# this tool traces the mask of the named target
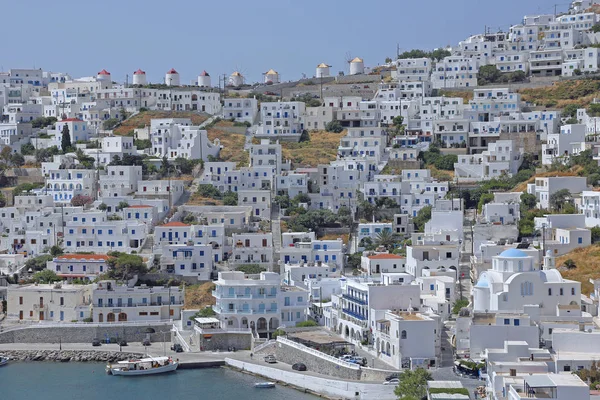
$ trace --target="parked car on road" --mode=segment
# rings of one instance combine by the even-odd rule
[[[150,339],[146,338],[144,340],[143,338],[142,345],[146,346],[150,346],[151,344]]]
[[[398,385],[399,383],[399,379],[397,378],[392,378],[394,379],[387,380],[383,382],[383,385]]]
[[[127,346],[128,346],[128,344],[126,340],[123,339],[118,342],[120,346],[124,347]]]
[[[178,353],[183,352],[183,349],[181,345],[182,344],[176,343],[171,346],[171,350],[176,352]]]
[[[306,365],[302,363],[294,363],[292,367],[293,370],[302,371],[306,371],[307,369]]]
[[[97,338],[93,338],[92,342],[92,346],[101,346],[101,343],[99,339]]]
[[[394,373],[389,375],[384,379],[387,381],[394,379],[399,379],[400,375],[399,373]]]
[[[264,357],[265,362],[270,363],[276,363],[277,361],[274,355],[268,355]]]

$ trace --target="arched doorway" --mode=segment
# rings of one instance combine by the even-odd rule
[[[248,321],[246,317],[243,317],[241,321],[241,327],[244,328],[248,328]]]
[[[98,322],[102,322],[100,323],[104,322],[104,318],[103,313],[99,313],[98,316]]]
[[[389,357],[390,353],[391,355],[390,350],[390,344],[391,343],[387,342],[386,347],[386,353]]]
[[[113,313],[108,313],[107,316],[107,322],[115,322],[115,314]]]
[[[260,331],[266,331],[267,329],[267,322],[265,318],[263,317],[262,317],[257,320],[257,330]]]
[[[344,332],[344,336],[347,338],[350,334],[350,330],[349,330],[348,326],[345,326]]]
[[[118,314],[118,321],[127,321],[127,314],[122,312]]]

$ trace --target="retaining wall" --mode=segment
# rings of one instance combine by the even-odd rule
[[[152,328],[158,333],[150,334],[150,340],[153,342],[163,342],[163,334],[159,333],[165,331],[170,332],[164,336],[167,341],[171,341],[171,324],[166,325],[151,324],[153,325],[121,326],[100,325],[68,326],[63,327],[55,326],[50,327],[40,326],[31,326],[2,333],[0,333],[0,343],[57,343],[61,341],[64,343],[91,343],[92,339],[97,338],[104,341],[106,337],[113,338],[123,338],[129,342],[141,341],[148,335],[144,332],[148,328]]]
[[[288,371],[226,358],[225,361],[227,365],[255,374],[261,375],[273,380],[284,382],[294,386],[310,390],[317,393],[338,398],[353,399],[365,399],[392,400],[397,398],[394,394],[394,385],[383,385],[380,383],[370,383],[353,382],[331,379],[322,378],[312,375]]]

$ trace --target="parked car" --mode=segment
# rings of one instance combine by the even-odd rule
[[[350,359],[349,362],[363,366],[366,366],[367,364],[367,360],[363,357],[354,357]]]
[[[150,346],[151,344],[150,339],[146,338],[144,340],[143,338],[142,345],[146,346]]]
[[[399,383],[399,379],[397,378],[392,378],[394,379],[387,380],[383,382],[383,385],[398,385]]]
[[[274,355],[268,355],[264,357],[265,362],[270,363],[276,363],[277,361]]]
[[[101,346],[101,341],[97,338],[93,338],[92,342],[92,346]]]
[[[293,364],[292,368],[293,370],[302,371],[306,371],[307,369],[306,365],[302,363],[295,363],[297,364]]]
[[[183,349],[181,345],[182,344],[176,343],[171,346],[171,350],[176,352],[178,353],[183,352]]]
[[[399,379],[400,375],[399,373],[396,373],[388,375],[385,379],[387,381],[394,379]]]
[[[128,346],[128,344],[126,340],[123,339],[119,341],[119,345],[123,347]]]
[[[340,360],[350,362],[350,360],[354,358],[354,356],[350,355],[343,355],[339,357]]]

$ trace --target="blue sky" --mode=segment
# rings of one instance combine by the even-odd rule
[[[347,54],[364,58],[366,67],[383,63],[386,57],[393,57],[398,43],[402,51],[414,48],[430,49],[454,44],[470,35],[483,32],[485,26],[506,31],[511,24],[519,23],[525,14],[554,13],[554,2],[547,0],[424,0],[419,1],[397,0],[346,1],[316,0],[232,0],[226,1],[192,0],[159,1],[155,0],[104,0],[100,1],[62,0],[56,3],[42,0],[13,1],[7,9],[13,17],[3,18],[3,36],[0,62],[2,69],[35,67],[47,70],[69,72],[73,77],[94,75],[104,67],[111,72],[113,80],[121,82],[139,68],[145,69],[151,82],[162,82],[165,73],[172,67],[180,72],[182,83],[188,83],[204,69],[210,73],[216,86],[218,74],[230,73],[238,69],[252,82],[260,80],[261,74],[271,68],[279,72],[282,80],[295,80],[306,74],[313,77],[317,63],[325,62],[333,66],[332,72],[347,71],[345,60]],[[568,9],[566,2],[559,6],[559,11]]]

